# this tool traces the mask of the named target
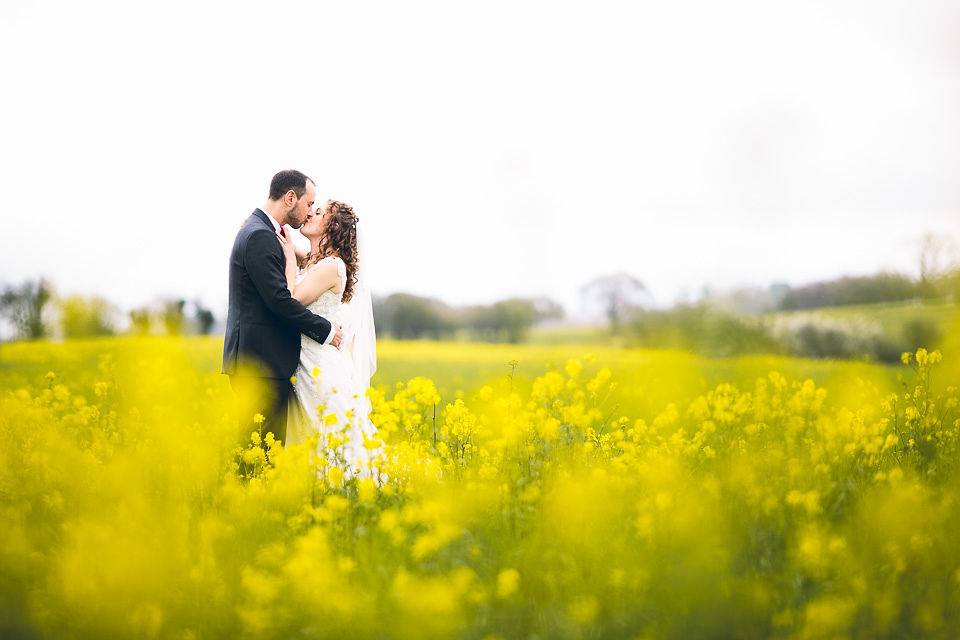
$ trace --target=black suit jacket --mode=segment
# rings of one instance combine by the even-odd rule
[[[271,222],[262,210],[256,208],[237,234],[230,257],[229,276],[229,303],[224,342],[222,373],[233,374],[238,372],[238,363],[246,362],[261,368],[261,376],[284,379],[291,377],[299,361],[301,333],[321,343],[326,339],[332,328],[329,321],[312,313],[291,296],[286,283],[283,252]]]

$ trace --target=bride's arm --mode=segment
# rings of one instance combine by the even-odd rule
[[[335,262],[329,258],[321,261],[297,284],[291,288],[292,297],[306,306],[314,302],[324,292],[336,286],[339,282],[339,276]]]
[[[287,239],[279,237],[283,251],[285,261],[284,272],[288,290],[293,293],[295,287],[296,279],[299,270],[295,244]]]

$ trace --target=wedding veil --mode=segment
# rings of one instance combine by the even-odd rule
[[[350,302],[346,304],[349,323],[342,347],[351,357],[354,375],[361,393],[365,392],[376,369],[376,338],[372,304],[372,297],[367,280],[367,275],[363,260],[366,255],[362,232],[358,223],[357,228],[358,259],[357,264],[357,278]]]

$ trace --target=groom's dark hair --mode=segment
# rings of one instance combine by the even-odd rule
[[[278,200],[284,196],[288,191],[293,190],[299,198],[303,196],[306,190],[306,181],[316,184],[310,178],[301,172],[296,170],[283,170],[274,175],[271,181],[269,195],[270,200]]]

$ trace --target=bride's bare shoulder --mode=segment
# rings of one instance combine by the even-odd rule
[[[305,278],[320,279],[328,278],[337,273],[337,267],[336,262],[329,257],[325,257],[314,263],[305,266],[302,270]]]
[[[342,275],[346,272],[346,267],[345,262],[339,256],[331,255],[320,259],[315,265],[324,265],[323,267],[327,273],[338,273]]]

